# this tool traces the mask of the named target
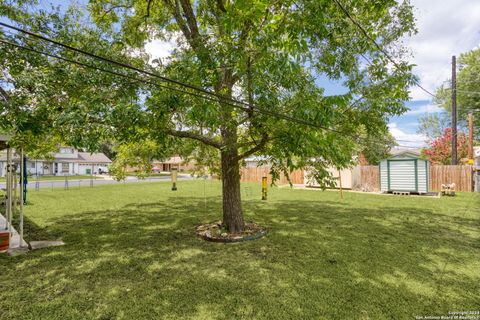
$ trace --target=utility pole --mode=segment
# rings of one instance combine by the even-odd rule
[[[468,156],[469,160],[474,158],[473,133],[473,126],[474,118],[473,113],[469,113],[468,119],[469,135],[469,141]]]
[[[474,157],[473,136],[473,125],[474,117],[472,112],[470,112],[468,118],[469,135],[468,156],[469,162],[472,166],[471,175],[471,192],[475,191],[475,174],[473,168],[474,163],[473,161]]]
[[[453,165],[457,165],[457,115],[456,82],[456,56],[452,56],[452,86],[451,90],[452,94],[451,93],[452,99],[452,157],[451,164]]]

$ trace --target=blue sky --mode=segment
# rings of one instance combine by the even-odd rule
[[[444,0],[440,1],[428,0],[411,0],[415,8],[416,23],[418,30],[418,34],[409,39],[405,39],[405,43],[411,50],[413,55],[411,61],[415,64],[414,73],[419,77],[421,85],[431,92],[451,78],[451,59],[452,55],[458,56],[462,53],[479,47],[480,41],[480,0]],[[415,142],[401,144],[418,145],[426,139],[417,133],[418,125],[418,118],[426,113],[442,112],[442,109],[434,105],[430,96],[417,87],[413,87],[411,91],[411,101],[405,103],[411,110],[403,115],[390,120],[390,130],[397,139],[416,141]]]

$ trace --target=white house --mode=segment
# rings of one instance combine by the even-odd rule
[[[58,152],[52,155],[52,160],[42,159],[31,159],[27,157],[26,169],[29,175],[50,175],[63,176],[92,174],[99,174],[108,172],[108,167],[112,162],[104,153],[96,153],[82,152],[70,147],[60,147]],[[0,153],[0,176],[5,176],[6,158],[6,153]],[[19,155],[15,153],[13,160],[18,163],[19,159]]]
[[[265,156],[251,156],[244,159],[246,169],[247,168],[258,168],[256,167],[263,168],[269,168],[270,166],[270,164],[268,162],[268,158]]]

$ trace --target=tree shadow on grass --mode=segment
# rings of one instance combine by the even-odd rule
[[[28,305],[22,307],[22,313],[26,318],[157,319],[243,319],[410,319],[415,315],[445,314],[449,311],[474,309],[479,303],[478,273],[473,272],[475,258],[479,255],[478,239],[470,229],[479,222],[471,219],[454,219],[425,208],[384,206],[366,208],[350,203],[339,204],[333,201],[249,201],[246,205],[246,218],[256,221],[270,229],[267,237],[256,241],[228,245],[205,242],[196,238],[193,231],[197,224],[220,219],[221,203],[219,197],[208,197],[207,213],[203,197],[171,197],[164,201],[127,205],[118,210],[98,210],[56,219],[41,236],[62,237],[67,246],[36,251],[6,261],[1,275],[8,280],[10,290],[4,290],[3,302],[28,301]],[[18,315],[16,308],[5,308],[7,317]]]

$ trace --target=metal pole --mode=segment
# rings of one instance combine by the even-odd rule
[[[94,169],[93,165],[93,163],[91,167],[90,178],[90,187],[93,187],[93,167]]]
[[[22,170],[23,176],[21,180],[22,186],[23,184],[23,189],[21,189],[23,194],[23,204],[25,205],[27,201],[28,183],[27,161],[27,157],[25,156],[24,151],[25,150],[21,149],[22,156],[22,160],[23,168]]]
[[[19,223],[20,241],[20,247],[22,247],[23,241],[23,236],[24,230],[23,226],[24,222],[24,211],[23,213],[24,205],[24,198],[25,184],[24,186],[25,172],[24,153],[23,149],[24,148],[20,149],[20,198],[19,211],[20,219]]]
[[[12,161],[12,171],[13,169],[12,175],[12,179],[13,195],[12,199],[13,203],[12,208],[12,215],[16,212],[17,208],[17,198],[18,200],[17,193],[17,189],[18,185],[17,180],[17,167],[13,162],[13,158]]]
[[[35,189],[37,191],[39,191],[39,179],[38,166],[37,159],[35,159],[35,172],[36,176]],[[43,171],[44,164],[42,161],[42,173]]]
[[[451,99],[452,97],[452,157],[451,161],[452,165],[457,165],[457,109],[456,86],[456,57],[452,55],[452,91],[451,89],[452,94]]]
[[[6,212],[6,218],[8,225],[8,229],[11,234],[12,228],[11,229],[12,215],[12,182],[11,176],[12,164],[12,158],[11,150],[10,146],[7,150],[7,177],[6,181],[7,183],[6,187],[7,191],[6,190],[7,195]]]

